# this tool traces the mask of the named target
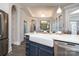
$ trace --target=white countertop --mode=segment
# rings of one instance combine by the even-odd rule
[[[30,39],[28,39],[34,42],[35,42],[48,46],[53,47],[53,41],[56,40],[64,41],[69,42],[75,43],[79,44],[79,35],[75,35],[65,34],[53,34],[55,33],[49,34],[37,33],[27,33],[24,35],[30,35]]]

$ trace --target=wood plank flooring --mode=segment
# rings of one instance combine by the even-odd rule
[[[23,43],[20,45],[12,45],[12,53],[11,51],[8,55],[7,53],[7,56],[25,56],[25,42],[21,42]]]

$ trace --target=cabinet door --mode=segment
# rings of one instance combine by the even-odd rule
[[[53,55],[54,50],[53,52],[53,47],[43,46],[45,45],[39,45],[39,56],[53,56],[54,54]]]
[[[53,56],[54,55],[53,52],[54,52],[52,47],[45,46],[37,43],[33,42],[30,41],[29,46],[29,55],[32,56]]]
[[[39,48],[39,56],[51,56],[54,55],[47,50]],[[52,52],[52,51],[51,50],[51,52]]]
[[[30,42],[29,45],[29,55],[32,56],[38,56],[38,45],[36,43]]]

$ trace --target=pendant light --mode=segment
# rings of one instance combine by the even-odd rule
[[[61,8],[59,7],[58,6],[57,13],[57,14],[61,14],[62,12]]]

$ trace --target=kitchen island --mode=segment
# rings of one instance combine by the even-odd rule
[[[76,44],[79,44],[79,36],[78,35],[70,35],[70,34],[54,34],[53,32],[52,34],[43,34],[43,33],[26,33],[25,35],[29,35],[29,41],[30,43],[29,44],[33,45],[34,44],[34,45],[37,45],[37,47],[39,46],[40,48],[41,46],[45,46],[48,47],[48,49],[46,51],[48,50],[48,51],[51,50],[50,52],[53,52],[53,53],[50,54],[48,54],[51,55],[52,54],[52,55],[55,55],[53,54],[54,53],[54,42],[56,40],[65,42],[76,43]],[[33,46],[31,46],[32,48],[30,49],[35,48]],[[42,53],[45,51],[41,52],[41,50],[39,51]],[[35,51],[32,51],[32,52],[35,52]],[[32,42],[33,44],[31,44]],[[38,48],[36,48],[38,50]],[[44,47],[41,47],[44,48]],[[46,52],[45,52],[46,55]],[[52,48],[50,49],[50,48]],[[39,45],[40,44],[40,45]],[[44,50],[44,49],[43,49]],[[48,49],[49,49],[49,50]],[[40,54],[41,55],[41,54]],[[43,55],[44,55],[44,54]]]

